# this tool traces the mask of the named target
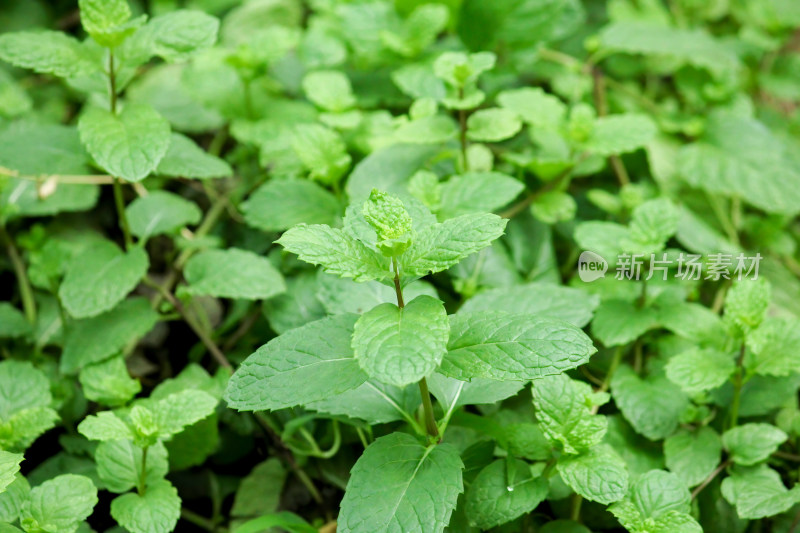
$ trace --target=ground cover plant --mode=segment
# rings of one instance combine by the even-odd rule
[[[800,4],[792,0],[131,0],[6,0],[0,7],[0,484],[0,533],[311,532],[800,533],[800,111]]]

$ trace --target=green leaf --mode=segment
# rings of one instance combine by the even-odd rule
[[[277,527],[290,533],[317,533],[318,529],[307,524],[307,522],[300,517],[288,511],[282,511],[275,513],[269,513],[248,521],[235,529],[235,533],[260,533]]]
[[[0,302],[0,338],[12,338],[25,336],[32,331],[32,327],[25,317],[26,316],[9,302]]]
[[[149,405],[148,409],[152,411],[158,430],[158,437],[162,439],[168,439],[174,435],[179,433],[186,427],[206,418],[214,412],[219,400],[208,393],[198,390],[185,390],[170,395]]]
[[[445,52],[438,57],[434,63],[434,71],[437,77],[438,77],[454,87],[463,87],[468,84],[473,83],[477,80],[481,73],[490,70],[494,67],[496,59],[495,53],[487,52],[482,52],[469,55],[461,52]]]
[[[329,314],[354,313],[359,315],[383,303],[396,303],[396,293],[395,288],[378,282],[369,282],[354,284],[349,280],[330,275],[320,271],[317,277],[317,285],[314,289],[316,297]],[[424,281],[416,281],[402,288],[405,301],[410,301],[421,295],[427,295],[433,297],[439,297],[435,287]]]
[[[470,116],[467,121],[467,136],[470,140],[484,142],[499,142],[510,138],[517,134],[522,128],[522,124],[517,115],[513,112],[503,108],[491,108],[477,111]]]
[[[601,46],[607,50],[628,53],[671,57],[688,64],[707,69],[713,73],[720,75],[738,67],[739,62],[734,53],[701,29],[680,29],[667,26],[635,21],[620,21],[605,27],[599,35]]]
[[[6,451],[0,450],[0,494],[2,494],[11,483],[15,480],[16,476],[20,469],[20,464],[24,459],[23,454],[17,454]]]
[[[459,494],[463,491],[462,474],[463,465],[456,448],[449,444],[423,446],[410,434],[394,433],[377,439],[368,447],[352,469],[338,519],[338,530],[342,533],[366,532],[377,533],[400,533],[408,531],[428,531],[432,533],[441,533],[448,524]]]
[[[441,207],[438,211],[439,218],[445,220],[467,214],[485,213],[494,211],[508,204],[517,197],[525,187],[520,181],[506,174],[495,172],[469,172],[462,175],[452,177],[441,185]]]
[[[137,198],[127,206],[126,213],[131,233],[137,237],[145,241],[153,236],[163,234],[172,234],[188,225],[194,225],[200,222],[202,213],[196,204],[175,194],[164,191],[154,191],[145,196]]]
[[[127,0],[79,0],[81,23],[84,29],[96,42],[105,47],[114,48],[123,42],[127,36],[135,31],[136,25],[127,23],[132,15]]]
[[[405,192],[406,180],[413,174],[429,159],[441,150],[437,147],[422,145],[396,144],[374,151],[356,165],[353,171],[347,179],[346,190],[352,201],[356,201],[366,199],[374,188],[394,194]]]
[[[563,481],[585,499],[607,505],[620,500],[626,495],[628,488],[628,473],[625,463],[612,447],[606,444],[601,444],[577,455],[562,455],[558,461],[558,470]]]
[[[474,378],[468,381],[463,381],[448,377],[438,373],[432,373],[427,380],[431,393],[439,400],[444,410],[453,409],[461,405],[492,404],[515,395],[527,384],[523,381],[500,381],[488,379]]]
[[[261,186],[240,205],[246,223],[252,227],[268,232],[285,230],[299,223],[333,225],[340,212],[340,204],[334,195],[317,184],[307,180],[293,179],[291,180],[272,180]]]
[[[410,418],[412,413],[421,405],[421,398],[419,389],[415,384],[402,388],[391,385],[387,385],[376,380],[370,380],[355,388],[319,401],[308,403],[306,407],[313,410],[334,415],[342,415],[352,418],[363,420],[370,424],[381,424]]]
[[[747,334],[757,329],[764,320],[772,295],[771,285],[763,278],[756,280],[745,279],[734,283],[725,295],[724,316],[725,321]]]
[[[97,490],[90,478],[84,476],[71,474],[64,474],[45,482],[30,491],[30,503],[23,508],[20,522],[26,531],[43,531],[51,533],[71,533],[76,531],[80,523],[90,515],[98,501]]]
[[[91,107],[81,115],[78,125],[81,139],[90,154],[101,167],[110,174],[128,181],[139,182],[155,171],[159,163],[167,152],[170,142],[170,130],[169,123],[148,105],[129,102],[118,116],[98,107]]]
[[[353,107],[356,102],[349,79],[342,73],[338,71],[316,71],[308,74],[303,78],[302,87],[308,99],[320,108],[333,112],[343,112]]]
[[[64,342],[64,348],[59,366],[63,373],[72,373],[90,364],[103,362],[122,350],[125,346],[148,333],[158,321],[158,314],[151,306],[146,298],[131,298],[125,300],[112,310],[94,317],[75,321],[68,325]]]
[[[800,190],[792,185],[800,179],[800,169],[790,158],[787,148],[760,122],[754,119],[738,117],[724,112],[715,112],[710,115],[703,135],[698,142],[684,146],[677,156],[678,172],[691,185],[712,193],[717,193],[740,198],[745,202],[769,213],[792,215],[800,213]]]
[[[459,131],[451,118],[440,115],[433,115],[417,118],[402,124],[395,130],[394,137],[399,143],[418,144],[440,144],[454,138]]]
[[[355,324],[352,342],[353,351],[360,366],[369,376],[385,383],[401,387],[416,382],[430,374],[441,362],[446,350],[449,328],[446,311],[441,301],[423,294],[411,301],[402,309],[391,303],[382,304],[363,314]]]
[[[712,427],[704,426],[694,431],[682,430],[667,438],[664,442],[664,452],[666,464],[669,470],[675,474],[689,487],[696,486],[706,479],[719,464],[722,450],[722,442],[716,431]]]
[[[579,454],[602,441],[607,429],[607,422],[605,417],[591,414],[587,397],[592,392],[562,373],[544,377],[533,381],[533,402],[536,409],[537,420],[545,436],[555,445],[562,448],[566,453]]]
[[[685,392],[690,395],[717,388],[726,383],[735,370],[735,364],[734,357],[729,354],[712,349],[693,348],[672,357],[667,363],[665,369],[668,378]]]
[[[747,346],[750,350],[746,352],[744,364],[748,374],[754,374],[778,376],[787,376],[792,375],[800,371],[800,356],[796,349],[800,342],[800,322],[794,318],[782,318],[768,317],[760,326],[747,337]]]
[[[31,363],[13,360],[6,360],[0,363],[0,381],[3,385],[0,389],[0,420],[8,420],[15,414],[26,409],[49,406],[52,400],[50,389],[50,383],[46,375],[34,367]]]
[[[617,369],[611,381],[611,392],[617,406],[636,431],[651,440],[659,440],[671,435],[677,427],[683,413],[689,405],[688,399],[679,387],[662,375],[655,375],[641,379],[630,366],[622,365]]]
[[[326,272],[359,281],[380,280],[390,277],[389,259],[383,257],[376,251],[372,250],[343,230],[323,225],[315,225],[299,224],[285,232],[277,242],[287,250],[298,255],[299,259],[312,264],[321,265]]]
[[[216,42],[219,25],[218,19],[199,10],[180,9],[155,17],[148,23],[143,32],[148,42],[150,51],[155,54],[170,62],[178,61],[187,59],[199,51],[209,48]]]
[[[468,313],[501,309],[513,314],[534,314],[553,319],[563,320],[581,328],[588,324],[592,317],[594,309],[599,305],[599,298],[580,289],[539,282],[507,287],[485,290],[472,297],[460,307],[459,313]]]
[[[59,31],[27,31],[21,32],[6,33],[0,36],[0,59],[18,67],[30,69],[42,74],[52,74],[59,77],[66,78],[75,77],[88,74],[101,70],[101,64],[98,58],[75,38]]]
[[[456,264],[473,253],[486,247],[503,234],[507,221],[494,214],[473,214],[461,216],[428,226],[418,233],[412,245],[401,258],[401,265],[407,275],[419,277],[444,270]]]
[[[663,250],[669,238],[675,234],[679,217],[679,213],[671,201],[665,198],[660,198],[645,202],[634,209],[629,226],[629,235],[623,245],[626,251],[632,253],[642,253],[647,256]]]
[[[790,489],[786,488],[778,472],[764,464],[748,468],[735,468],[730,476],[722,481],[721,492],[725,499],[736,507],[739,518],[746,519],[759,519],[780,514],[788,510],[795,505],[800,502],[800,486],[796,485]]]
[[[269,342],[247,358],[230,379],[224,398],[232,408],[240,410],[273,410],[318,401],[359,386],[367,380],[367,375],[362,371],[354,357],[350,342],[358,315],[345,314],[322,319],[285,333]]]
[[[722,436],[723,445],[728,452],[732,461],[740,465],[749,466],[765,461],[773,453],[777,451],[778,447],[788,439],[788,435],[778,428],[770,424],[762,423],[749,423],[729,429]]]
[[[97,466],[97,473],[109,491],[120,494],[137,487],[141,479],[143,450],[128,440],[102,441],[97,447],[94,456]],[[146,463],[146,482],[148,486],[156,483],[164,478],[168,472],[167,449],[160,442],[148,448]]]
[[[105,441],[126,440],[132,439],[134,435],[128,425],[116,415],[110,411],[102,411],[95,415],[88,415],[78,426],[78,431],[88,439],[93,440]]]
[[[573,197],[563,192],[557,191],[549,191],[538,195],[531,205],[531,213],[539,220],[547,224],[554,224],[560,222],[567,222],[574,218],[577,211],[577,205]]]
[[[539,533],[592,533],[585,526],[573,521],[559,519],[545,523],[539,530]]]
[[[449,11],[446,6],[439,4],[424,4],[417,7],[403,23],[402,29],[397,33],[390,31],[383,31],[380,36],[382,41],[387,47],[401,55],[408,57],[416,56],[434,42],[441,31],[446,28],[449,17]]]
[[[648,331],[659,326],[660,322],[658,311],[652,307],[638,308],[634,303],[620,300],[606,300],[600,304],[597,310],[591,327],[592,335],[602,342],[607,347],[623,345],[635,340]]]
[[[129,493],[117,497],[111,503],[111,516],[123,527],[132,533],[169,533],[174,530],[180,515],[181,501],[176,489],[166,480],[162,480],[148,486],[145,494]]]
[[[184,274],[188,285],[185,289],[187,293],[229,298],[236,298],[252,300],[266,299],[286,291],[286,287],[282,277],[269,260],[250,251],[233,248],[222,250],[207,250],[194,255],[186,264]]]
[[[186,136],[173,132],[168,143],[169,147],[154,171],[157,175],[199,179],[208,179],[230,177],[234,174],[229,164],[224,160],[206,152]]]
[[[0,447],[14,451],[21,451],[26,449],[41,435],[54,426],[59,419],[58,413],[49,407],[38,406],[21,410],[0,423]]]
[[[280,334],[326,316],[325,309],[317,297],[317,284],[314,272],[306,272],[286,279],[287,291],[262,303],[263,312],[273,331]],[[347,283],[353,284],[348,280],[341,280]]]
[[[497,101],[500,106],[515,113],[526,123],[536,128],[556,128],[563,123],[566,112],[566,105],[556,97],[546,93],[539,87],[532,88],[527,87],[523,88],[507,90],[498,94]]]
[[[530,465],[518,459],[509,458],[496,460],[484,468],[470,485],[466,497],[466,512],[471,524],[482,529],[489,529],[513,520],[532,511],[546,498],[549,488],[546,478],[533,476]],[[512,462],[509,466],[506,461]]]
[[[639,114],[623,114],[600,117],[595,121],[591,135],[585,144],[585,148],[594,154],[604,156],[617,155],[634,151],[645,146],[654,138],[657,131],[656,125],[648,116]]]
[[[338,182],[349,169],[351,162],[351,157],[347,152],[345,144],[336,132],[318,124],[295,126],[291,145],[299,159],[310,172],[310,177],[325,184],[333,184]]]
[[[141,391],[141,385],[139,381],[130,377],[123,357],[113,357],[107,361],[82,367],[79,378],[83,392],[87,399],[108,406],[120,406],[125,404]]]
[[[525,314],[512,314],[501,311],[484,311],[473,313],[460,313],[450,317],[450,337],[447,347],[448,352],[442,363],[442,373],[458,379],[487,378],[501,380],[527,380],[560,373],[584,364],[596,350],[588,337],[577,327],[562,321]]]
[[[387,257],[395,257],[403,253],[411,243],[412,235],[412,220],[402,201],[396,197],[380,191],[374,188],[363,207],[362,212],[364,218],[376,233],[378,240],[376,244],[381,253]]]
[[[256,465],[248,475],[244,477],[237,490],[231,511],[231,516],[238,517],[247,517],[258,516],[274,512],[278,509],[283,488],[287,473],[279,460],[273,457]]]
[[[637,479],[625,500],[614,504],[609,509],[625,528],[634,533],[702,533],[702,528],[689,514],[691,497],[689,491],[675,475],[661,470],[652,470]]]
[[[4,490],[4,492],[0,492],[0,524],[7,523],[13,523],[18,519],[21,509],[29,500],[30,486],[27,480],[21,474],[17,474],[14,479]],[[7,533],[1,529],[0,532]],[[15,529],[14,531],[20,531]]]

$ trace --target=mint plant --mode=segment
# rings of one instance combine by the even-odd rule
[[[426,0],[190,0],[6,0],[0,9],[0,533],[127,531],[134,533],[368,532],[663,533],[799,532],[800,296],[797,32],[800,8],[788,1]]]

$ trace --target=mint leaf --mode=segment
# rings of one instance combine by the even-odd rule
[[[732,355],[712,349],[693,348],[670,358],[665,368],[666,376],[688,394],[696,394],[703,391],[715,389],[726,383],[735,370],[735,361]]]
[[[185,390],[170,395],[153,403],[149,404],[148,408],[153,414],[155,423],[158,428],[158,438],[167,439],[180,432],[185,428],[211,415],[215,410],[218,400],[208,393],[198,390]]]
[[[780,445],[788,439],[788,435],[773,425],[762,423],[749,423],[728,430],[722,436],[722,441],[732,461],[740,465],[749,466],[764,461],[777,450]]]
[[[189,138],[177,133],[172,133],[168,143],[169,147],[158,163],[154,173],[165,176],[201,179],[208,179],[229,177],[233,175],[233,171],[229,164],[222,159],[204,151]]]
[[[343,277],[349,277],[357,281],[382,280],[390,277],[390,261],[344,231],[324,225],[314,225],[300,224],[285,232],[277,242],[282,245],[286,250],[296,254],[303,261],[322,266],[325,271]]]
[[[626,529],[634,533],[666,533],[670,532],[691,533],[702,533],[702,528],[689,514],[691,498],[689,492],[674,474],[658,470],[652,470],[639,478],[633,485],[626,499],[613,505],[609,509]]]
[[[513,520],[534,510],[547,496],[549,487],[546,478],[534,476],[529,465],[523,461],[511,458],[496,460],[481,470],[469,487],[466,497],[466,512],[471,524],[482,529],[489,529]]]
[[[493,214],[475,214],[462,216],[431,225],[418,233],[412,245],[400,259],[406,275],[421,277],[431,272],[436,273],[451,267],[473,253],[486,247],[502,235],[507,221]]]
[[[303,78],[302,84],[303,90],[309,100],[322,109],[333,112],[343,112],[353,107],[356,103],[349,80],[343,73],[336,71],[316,71],[308,74]]]
[[[681,390],[663,375],[650,376],[644,379],[639,378],[632,368],[623,364],[616,371],[611,381],[611,392],[617,406],[636,431],[651,440],[663,439],[673,433],[681,420],[681,416],[689,404],[687,397]]]
[[[490,289],[482,291],[465,302],[459,310],[459,314],[500,309],[510,313],[519,314],[534,314],[549,318],[566,321],[577,327],[583,327],[588,324],[592,317],[593,312],[599,303],[599,298],[579,289],[538,282],[503,288]]]
[[[383,192],[373,189],[363,207],[362,212],[364,218],[377,234],[378,240],[376,244],[381,253],[387,257],[395,257],[403,253],[410,245],[413,237],[412,232],[412,221],[411,217],[400,199]]]
[[[647,145],[655,136],[657,132],[657,128],[655,124],[648,116],[639,114],[623,114],[600,117],[595,121],[591,134],[584,145],[585,149],[594,154],[602,156],[618,155],[634,151]]]
[[[406,419],[421,405],[421,400],[419,388],[413,384],[402,388],[382,383],[376,380],[370,380],[355,388],[319,401],[308,403],[306,407],[313,410],[334,415],[342,415],[363,420],[370,424],[381,424]]]
[[[477,313],[460,313],[450,317],[450,339],[447,346],[448,352],[442,363],[442,374],[459,379],[484,378],[496,379],[527,380],[560,373],[584,364],[596,350],[587,336],[579,329],[565,322],[524,314],[512,314],[501,311],[488,311]]]
[[[401,387],[416,382],[430,374],[441,362],[447,348],[449,325],[446,312],[441,301],[423,294],[411,301],[402,309],[391,303],[381,304],[361,316],[355,324],[352,342],[353,351],[360,366],[369,376],[385,383]]]
[[[325,184],[333,184],[338,182],[349,168],[351,161],[351,156],[347,153],[345,144],[337,133],[323,126],[315,124],[295,126],[291,144],[297,156],[310,173],[310,177]]]
[[[485,213],[494,211],[508,204],[517,197],[525,187],[520,181],[506,174],[495,172],[469,172],[462,175],[452,177],[441,185],[441,206],[438,212],[440,219],[445,220],[467,214]]]
[[[197,205],[177,195],[164,191],[153,191],[146,196],[140,197],[129,204],[126,209],[126,213],[131,233],[142,240],[147,240],[153,236],[163,234],[171,234],[188,225],[194,225],[200,222],[202,214]]]
[[[31,325],[27,320],[22,312],[8,302],[0,302],[0,338],[11,338],[24,336],[30,333],[32,329]]]
[[[636,253],[642,253],[649,257],[649,255],[663,250],[669,238],[676,233],[679,216],[679,213],[671,201],[665,198],[659,198],[642,203],[633,212],[629,227],[629,237],[624,243],[627,252]]]
[[[792,375],[800,371],[800,359],[796,350],[800,337],[800,325],[797,319],[768,317],[747,339],[747,346],[749,350],[745,355],[745,367],[748,373],[753,374],[780,376],[787,376]]]
[[[11,483],[15,480],[16,476],[20,469],[20,464],[24,458],[22,454],[17,454],[6,451],[0,450],[0,494],[2,494]]]
[[[282,231],[300,223],[333,225],[340,212],[340,205],[335,196],[325,189],[313,182],[307,180],[294,179],[290,180],[272,180],[261,186],[244,202],[240,206],[247,224],[267,232]]]
[[[52,74],[59,77],[66,78],[89,74],[101,70],[101,63],[98,57],[76,39],[62,32],[52,31],[28,31],[0,34],[0,59],[18,67],[30,69],[43,74]]]
[[[758,519],[779,514],[788,510],[800,501],[800,486],[796,485],[790,489],[786,488],[778,472],[763,464],[758,466],[747,468],[738,467],[734,469],[731,475],[722,481],[721,493],[727,501],[736,506],[738,517],[744,519]]]
[[[522,128],[522,123],[515,113],[503,108],[491,108],[477,111],[470,116],[467,121],[467,137],[473,141],[492,142],[499,142],[510,138],[517,134]]]
[[[34,367],[31,363],[13,360],[0,361],[0,383],[4,383],[0,390],[0,420],[7,421],[15,414],[27,409],[49,406],[52,400],[50,389],[50,383],[46,375]]]
[[[170,130],[169,123],[149,106],[142,104],[130,103],[125,106],[120,114],[115,115],[103,109],[91,107],[81,115],[78,125],[81,140],[91,155],[100,166],[111,175],[133,182],[141,181],[155,171],[168,149],[170,142]]]
[[[131,10],[126,0],[79,0],[81,23],[86,32],[100,45],[111,48],[115,47],[122,43],[126,37],[135,31],[136,25],[127,23],[131,16]]]
[[[149,50],[169,62],[184,60],[201,51],[210,47],[216,42],[219,25],[218,19],[199,10],[179,9],[153,18],[143,30],[149,45]]]
[[[725,298],[724,315],[725,321],[737,328],[743,333],[747,334],[758,328],[764,319],[772,296],[771,285],[763,278],[756,280],[742,280],[732,285]]]
[[[94,456],[97,466],[97,473],[109,491],[120,494],[137,487],[141,479],[143,450],[128,440],[102,441],[97,447]],[[165,477],[168,471],[167,451],[163,444],[159,442],[148,448],[146,466],[146,482],[149,487]]]
[[[628,487],[628,473],[625,463],[612,447],[606,444],[602,444],[576,455],[562,455],[558,461],[558,471],[564,482],[584,498],[606,505],[622,499],[626,495]]]
[[[525,381],[500,381],[488,379],[474,378],[468,381],[463,381],[447,377],[437,372],[430,375],[427,379],[430,391],[441,403],[445,411],[462,405],[491,404],[513,396],[526,386]]]
[[[500,106],[515,113],[526,123],[535,127],[550,128],[555,129],[563,123],[566,112],[566,105],[556,97],[546,93],[539,87],[531,88],[526,86],[525,88],[506,90],[497,95],[497,100]]]
[[[131,378],[123,357],[114,357],[106,361],[86,366],[81,370],[79,378],[83,392],[87,399],[108,406],[119,406],[125,404],[141,391],[141,385],[138,380]]]
[[[147,299],[138,297],[125,300],[112,310],[96,316],[72,322],[67,328],[60,364],[60,368],[63,373],[72,373],[87,365],[102,362],[121,351],[125,346],[148,333],[158,321],[158,314],[151,306]]]
[[[268,259],[261,257],[250,251],[233,248],[223,250],[207,250],[194,255],[186,264],[184,274],[188,285],[184,290],[190,294],[210,295],[218,297],[247,299],[252,300],[267,299],[286,290],[283,278]]]
[[[78,426],[78,431],[88,439],[93,440],[105,441],[128,440],[133,438],[133,433],[127,424],[115,414],[110,411],[102,411],[95,415],[88,415]]]
[[[722,442],[715,429],[707,427],[701,427],[694,431],[682,430],[664,440],[664,451],[666,466],[684,482],[689,488],[699,484],[709,476],[719,463],[722,450]]]
[[[556,374],[538,379],[533,382],[533,399],[538,423],[546,437],[555,445],[563,449],[566,453],[579,454],[602,441],[607,429],[606,417],[591,414],[587,397],[592,392],[583,388],[583,384],[574,381],[564,374]]]
[[[657,327],[660,323],[658,312],[652,307],[646,307],[639,309],[634,303],[620,300],[605,300],[597,309],[591,328],[593,336],[600,340],[604,346],[609,347],[623,345],[635,340],[648,331]]]
[[[369,446],[353,467],[338,518],[338,530],[344,533],[368,530],[375,533],[423,530],[435,533],[441,533],[448,524],[459,494],[463,491],[462,474],[463,464],[456,449],[449,444],[423,446],[412,436],[401,433],[394,433],[378,439]]]
[[[287,473],[280,461],[273,457],[256,465],[248,475],[243,478],[236,493],[231,512],[232,516],[245,518],[275,512],[280,504],[280,498]]]
[[[323,400],[335,394],[355,388],[367,380],[367,375],[362,371],[353,355],[351,340],[357,315],[347,314],[322,319],[290,331],[272,340],[246,359],[230,379],[224,398],[232,408],[240,410],[257,410],[278,409]]]
[[[147,272],[148,262],[147,254],[140,248],[133,248],[125,254],[111,241],[98,241],[85,249],[82,254],[72,259],[67,267],[67,272],[57,294],[69,314],[76,318],[86,318],[96,316],[115,307],[131,291],[136,287]]]
[[[117,497],[111,503],[111,516],[123,527],[132,533],[168,533],[174,530],[180,515],[181,500],[175,488],[166,480],[161,480],[147,487],[145,494],[128,493]]]
[[[698,142],[683,147],[677,157],[679,174],[691,185],[712,193],[717,193],[740,198],[745,202],[767,212],[791,215],[800,213],[800,191],[791,185],[799,179],[797,166],[790,160],[786,147],[762,123],[750,118],[744,118],[723,112],[714,112],[709,117],[704,134]]]
[[[71,474],[64,474],[47,481],[32,489],[30,493],[30,503],[23,508],[20,522],[26,531],[43,531],[53,533],[71,533],[76,531],[80,523],[90,515],[94,507],[98,503],[97,490],[90,478],[84,476]]]

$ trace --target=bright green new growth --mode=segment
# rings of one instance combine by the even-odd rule
[[[406,251],[411,244],[413,236],[412,221],[401,200],[386,193],[373,189],[368,200],[364,203],[363,215],[366,220],[375,231],[378,237],[377,245],[382,254],[388,257],[396,257]]]

